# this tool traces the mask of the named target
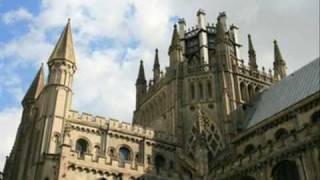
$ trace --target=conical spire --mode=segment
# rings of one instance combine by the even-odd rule
[[[251,36],[252,35],[248,34],[248,41],[249,53],[254,53],[255,55],[255,52],[252,41]]]
[[[66,60],[72,62],[70,63],[75,63],[75,56],[73,44],[71,28],[70,21],[70,19],[68,19],[68,22],[63,31],[52,53],[48,61],[49,64],[51,61],[59,59],[60,60]]]
[[[249,59],[249,65],[252,70],[257,70],[258,68],[256,61],[256,55],[253,45],[252,41],[251,36],[252,35],[248,34],[248,45],[249,51],[248,49]]]
[[[158,53],[158,49],[155,49],[155,55],[154,68],[155,69],[160,67]]]
[[[158,54],[158,49],[156,49],[155,52],[155,57],[153,69],[154,76],[154,80],[155,82],[159,80],[160,78],[160,66]]]
[[[274,64],[273,62],[274,68],[274,75],[276,80],[280,80],[284,78],[286,75],[286,69],[287,69],[285,61],[282,56],[276,40],[274,40]]]
[[[177,29],[177,25],[175,23],[174,27],[173,36],[172,34],[172,39],[169,51],[170,52],[172,48],[176,47],[180,47],[180,39],[179,34]]]
[[[22,105],[23,104],[27,103],[27,101],[32,101],[36,99],[41,92],[45,85],[44,75],[43,64],[42,64],[36,75],[27,92],[22,101]]]
[[[280,49],[278,45],[276,40],[274,40],[274,56],[275,62],[283,62],[281,61],[285,62],[284,61],[281,54]]]
[[[146,84],[145,72],[144,71],[143,61],[141,59],[140,64],[138,76],[136,83],[137,84]]]

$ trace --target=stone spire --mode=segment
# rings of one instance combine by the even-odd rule
[[[158,54],[158,49],[156,49],[155,52],[155,57],[153,69],[154,76],[153,79],[154,77],[154,82],[157,82],[160,78],[160,66]]]
[[[68,19],[68,22],[63,31],[52,53],[48,61],[48,64],[55,60],[65,60],[75,64],[75,56],[73,44],[71,28],[70,21],[70,19]]]
[[[136,83],[136,85],[141,84],[146,84],[145,72],[144,71],[143,61],[141,59],[140,63],[139,72],[138,73],[138,77]]]
[[[168,53],[170,57],[170,67],[175,67],[178,63],[182,61],[182,47],[180,43],[180,39],[179,34],[177,29],[177,25],[175,23],[174,28],[172,38],[171,44],[169,48],[169,52]]]
[[[248,45],[249,51],[248,49],[249,59],[249,66],[251,70],[257,71],[258,67],[256,61],[256,55],[253,45],[252,41],[251,36],[252,35],[248,34]]]
[[[274,68],[274,75],[276,80],[280,80],[284,78],[286,75],[286,71],[287,69],[285,61],[282,56],[280,50],[279,46],[278,45],[276,40],[274,40],[274,64],[273,62]]]
[[[169,54],[171,50],[172,51],[173,48],[177,48],[178,46],[178,49],[181,45],[180,44],[180,39],[179,34],[177,29],[177,25],[175,23],[174,27],[174,31],[173,32],[171,44],[169,50]]]
[[[43,64],[42,64],[35,77],[29,88],[22,101],[22,103],[24,106],[29,102],[31,102],[37,99],[37,98],[41,92],[45,85],[44,75]]]
[[[142,59],[140,62],[140,65],[137,79],[136,84],[136,109],[139,108],[140,105],[143,99],[144,95],[145,93],[146,95],[147,89],[147,82],[145,76],[144,68]]]

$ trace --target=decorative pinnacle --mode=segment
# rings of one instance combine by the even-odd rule
[[[139,69],[138,76],[136,83],[137,84],[146,84],[146,80],[144,70],[143,64],[143,60],[140,60],[140,65]]]
[[[251,51],[255,51],[253,45],[252,41],[251,36],[252,35],[248,34],[248,41],[249,45],[248,43],[249,49],[249,53]]]
[[[273,41],[274,45],[274,54],[275,62],[284,62],[283,58],[282,57],[282,53],[281,55],[280,49],[277,43],[277,40],[275,40]]]

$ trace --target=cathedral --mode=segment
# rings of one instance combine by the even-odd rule
[[[248,34],[248,65],[239,55],[240,42],[238,36],[238,27],[234,25],[228,26],[226,13],[220,12],[215,23],[207,23],[205,11],[200,9],[197,13],[197,24],[188,30],[184,19],[180,19],[173,27],[172,39],[168,49],[169,65],[162,70],[157,48],[155,52],[153,74],[150,80],[145,77],[143,60],[141,60],[136,82],[136,101],[132,124],[122,122],[117,120],[75,111],[72,107],[73,88],[72,83],[77,71],[77,62],[74,51],[70,21],[66,25],[47,62],[49,72],[47,78],[44,77],[44,66],[41,66],[22,101],[23,113],[12,150],[6,161],[3,176],[4,180],[218,180],[320,180],[320,58],[315,59],[291,74],[287,75],[286,59],[282,56],[277,40],[273,41],[274,55],[273,70],[268,70],[258,65],[252,37]]]

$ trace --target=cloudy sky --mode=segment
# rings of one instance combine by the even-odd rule
[[[229,25],[234,24],[240,27],[240,40],[243,45],[241,57],[247,62],[247,34],[251,33],[257,54],[259,64],[272,69],[273,53],[273,40],[277,38],[290,73],[319,56],[319,0],[286,0],[276,1],[248,0],[244,1],[232,0],[199,0],[195,1],[187,0],[118,0],[30,0],[26,1],[12,0],[0,0],[0,136],[2,140],[0,147],[0,172],[3,167],[5,157],[10,152],[21,115],[21,107],[20,102],[41,63],[46,63],[52,49],[69,17],[71,19],[78,69],[75,76],[74,87],[74,99],[73,106],[76,110],[102,116],[111,117],[124,121],[131,122],[135,101],[135,89],[134,85],[140,59],[144,60],[148,78],[150,78],[155,48],[159,48],[161,65],[163,69],[168,63],[167,52],[173,25],[180,17],[186,18],[187,26],[194,26],[196,22],[196,12],[198,8],[206,9],[207,19],[210,23],[216,23],[216,18],[219,12],[226,11]]]

